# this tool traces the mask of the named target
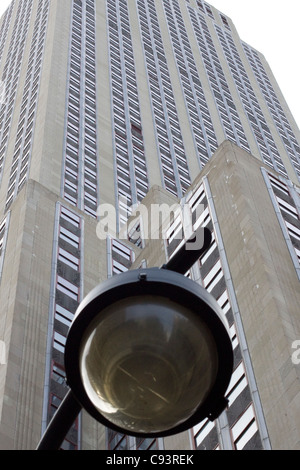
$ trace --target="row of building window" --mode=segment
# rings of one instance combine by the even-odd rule
[[[263,114],[257,98],[255,94],[236,46],[230,33],[224,31],[215,24],[216,31],[226,59],[229,68],[245,111],[249,123],[255,137],[259,151],[263,161],[280,173],[287,177],[286,169],[283,164],[275,142]]]
[[[141,121],[138,87],[136,79],[135,62],[131,37],[130,24],[127,2],[123,0],[113,1],[107,0],[107,13],[109,37],[109,44],[112,98],[113,120],[115,147],[115,157],[116,179],[119,201],[122,200],[125,206],[123,207],[118,203],[120,209],[119,216],[120,224],[125,223],[130,213],[130,207],[143,199],[148,191],[148,174],[144,149],[143,133]]]
[[[211,7],[207,3],[202,1],[203,0],[196,0],[197,7],[198,7],[200,12],[204,15],[207,15],[210,19],[215,20],[214,14]],[[230,25],[226,16],[225,16],[221,13],[219,13],[223,26],[229,30],[230,30]],[[186,1],[189,3],[189,0]]]
[[[286,232],[291,243],[293,252],[291,254],[300,279],[300,212],[299,214],[300,206],[300,198],[298,193],[287,180],[279,179],[270,173],[268,173],[267,176],[273,195],[272,201],[273,200],[277,206],[275,209],[279,209]],[[278,215],[278,210],[275,211]]]
[[[108,431],[107,429],[108,450],[150,450],[154,451],[159,449],[158,443],[158,439],[146,438],[138,438],[130,437],[120,433],[115,432],[109,429]]]
[[[204,186],[201,185],[190,198],[191,208],[192,212],[196,212],[198,203],[204,205],[200,217],[200,226],[210,228],[212,232],[212,241],[210,249],[200,258],[200,274],[203,286],[215,297],[228,321],[234,354],[234,371],[229,385],[226,394],[229,404],[227,413],[227,417],[232,444],[232,448],[239,450],[245,448],[253,437],[258,434],[258,426],[256,420],[247,378],[247,374],[241,353],[228,292],[225,281],[223,268],[218,249],[217,239],[212,222]],[[207,445],[209,441],[209,435],[217,424],[205,421],[193,429],[196,448],[200,449]],[[216,450],[221,445],[216,441],[214,446],[211,439],[211,444]],[[199,220],[196,218],[194,222],[194,229],[199,226]],[[205,445],[205,438],[208,439]]]
[[[5,90],[6,98],[5,102],[0,108],[0,178],[2,177],[5,157],[7,148],[7,144],[9,137],[17,90],[19,81],[22,59],[24,52],[28,30],[33,4],[33,0],[21,0],[18,4],[18,8],[16,13],[15,22],[13,26],[12,33],[6,60],[3,71],[2,77],[2,81],[5,85]]]
[[[6,230],[7,230],[7,220],[6,218],[1,222],[0,227],[0,259],[3,253]]]
[[[6,41],[8,31],[11,23],[12,13],[14,8],[15,2],[15,0],[12,0],[12,1],[9,6],[6,10],[2,18],[2,21],[0,31],[0,61],[1,61]]]
[[[213,12],[210,6],[205,2],[201,0],[197,0],[196,2],[199,9],[204,15],[208,15],[211,19],[215,19],[214,18]]]
[[[74,451],[78,449],[77,441],[78,425],[78,420],[77,418],[71,427],[66,437],[60,446],[60,450],[67,450]],[[49,420],[53,417],[60,405],[63,400],[56,395],[51,393],[49,404]],[[54,380],[58,377],[63,378],[60,374],[60,369],[53,363],[53,369],[56,372],[53,372],[52,379]]]
[[[109,277],[125,272],[129,270],[134,260],[134,253],[132,249],[127,245],[123,243],[116,239],[109,239],[110,246],[109,249],[109,254],[110,258],[108,261],[109,270],[108,275]]]
[[[251,404],[245,411],[236,423],[231,427],[230,433],[235,450],[243,450],[258,431],[257,421],[256,423],[254,408]],[[203,444],[206,440],[212,434],[215,429],[214,423],[208,420],[201,423],[194,429],[195,435],[195,445],[197,449],[204,449]],[[216,444],[212,450],[220,450],[220,444],[216,443]]]
[[[32,138],[34,130],[34,124],[37,107],[38,96],[46,34],[49,6],[49,0],[40,0],[38,4],[37,12],[34,26],[27,70],[22,99],[18,126],[8,187],[6,202],[6,210],[9,208],[14,198],[23,186],[28,177],[31,157]]]
[[[217,141],[211,119],[204,92],[199,78],[199,74],[196,66],[189,39],[184,24],[179,4],[177,1],[168,1],[164,3],[165,14],[167,21],[172,42],[174,54],[180,79],[193,134],[200,168],[204,166],[217,148]]]
[[[58,223],[56,238],[57,242],[54,247],[56,256],[56,269],[53,275],[55,278],[55,301],[53,307],[53,339],[51,357],[50,383],[48,420],[50,420],[67,392],[67,386],[65,381],[64,358],[64,354],[67,334],[77,308],[81,300],[82,295],[81,288],[81,255],[82,225],[81,218],[67,208],[59,204],[57,207],[59,224]],[[73,450],[77,448],[78,444],[78,420],[76,420],[62,445],[62,449]]]
[[[251,67],[254,73],[261,91],[263,95],[277,130],[281,138],[298,178],[300,178],[300,148],[293,131],[278,99],[276,95],[273,87],[268,77],[258,53],[248,45],[244,43],[242,43],[245,52]]]
[[[196,39],[212,92],[214,96],[220,119],[222,123],[226,139],[228,139],[247,151],[250,150],[248,142],[237,111],[233,101],[231,95],[224,72],[217,54],[215,46],[212,39],[211,34],[204,18],[200,15],[197,16],[195,10],[189,8],[190,17]]]
[[[2,271],[4,260],[6,245],[8,232],[10,217],[10,212],[8,212],[5,217],[0,224],[0,282],[2,275]]]
[[[70,203],[78,207],[85,212],[95,218],[98,205],[98,178],[97,145],[96,96],[96,58],[95,47],[96,43],[95,34],[95,10],[94,1],[90,0],[84,2],[73,0],[72,19],[72,28],[70,42],[69,75],[69,83],[67,109],[67,127],[65,145],[63,192],[62,196]]]
[[[147,72],[150,95],[158,146],[161,168],[163,186],[168,191],[175,195],[181,196],[186,190],[190,184],[190,177],[178,118],[170,76],[166,58],[154,1],[137,0],[138,14]]]

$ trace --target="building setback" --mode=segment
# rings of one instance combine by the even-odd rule
[[[79,303],[92,288],[107,278],[133,268],[160,266],[175,253],[190,232],[206,225],[212,232],[212,245],[187,274],[206,288],[216,298],[227,319],[232,337],[235,361],[233,376],[227,392],[230,406],[215,422],[205,421],[183,434],[163,439],[141,439],[125,436],[104,428],[82,411],[61,446],[65,449],[164,449],[185,450],[300,449],[300,366],[296,347],[300,342],[300,188],[300,133],[263,55],[241,40],[231,19],[201,0],[13,0],[0,21],[0,76],[5,92],[0,108],[0,326],[0,449],[34,449],[47,425],[68,390],[64,370],[64,348],[68,330]],[[103,223],[103,208],[113,208],[112,216]],[[175,209],[169,217],[158,212],[164,207]],[[151,211],[158,209],[154,233]]]

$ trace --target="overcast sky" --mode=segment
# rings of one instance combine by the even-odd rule
[[[207,2],[214,6],[232,19],[242,40],[243,40],[264,54],[273,72],[299,127],[300,127],[300,62],[299,57],[300,35],[300,4],[299,0],[212,0]],[[0,17],[10,3],[10,0],[0,0]]]

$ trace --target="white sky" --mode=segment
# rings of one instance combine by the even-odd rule
[[[263,53],[271,68],[295,119],[300,128],[300,62],[299,58],[300,36],[300,0],[211,0],[206,2],[214,6],[232,19],[242,40]],[[0,0],[0,16],[4,13],[8,5],[10,4],[10,0]]]

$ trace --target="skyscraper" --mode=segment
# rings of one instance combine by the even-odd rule
[[[299,187],[300,165],[300,133],[263,55],[243,42],[228,16],[200,0],[13,0],[0,22],[0,72],[6,95],[0,109],[0,209],[1,213],[0,292],[2,307],[0,317],[0,449],[33,449],[66,392],[63,352],[69,326],[79,303],[94,286],[109,277],[132,268],[160,265],[175,252],[186,234],[180,213],[162,222],[161,237],[152,237],[145,233],[146,215],[135,208],[141,203],[149,213],[154,204],[188,206],[191,227],[208,226],[213,234],[213,245],[188,274],[216,297],[228,321],[235,353],[235,370],[228,390],[229,408],[214,423],[204,422],[182,435],[164,439],[142,440],[117,434],[100,426],[82,412],[63,443],[64,449],[154,449],[241,449],[300,448],[300,392],[297,342],[300,338],[299,308],[300,250]],[[115,211],[105,237],[100,226],[101,207],[109,207]]]

